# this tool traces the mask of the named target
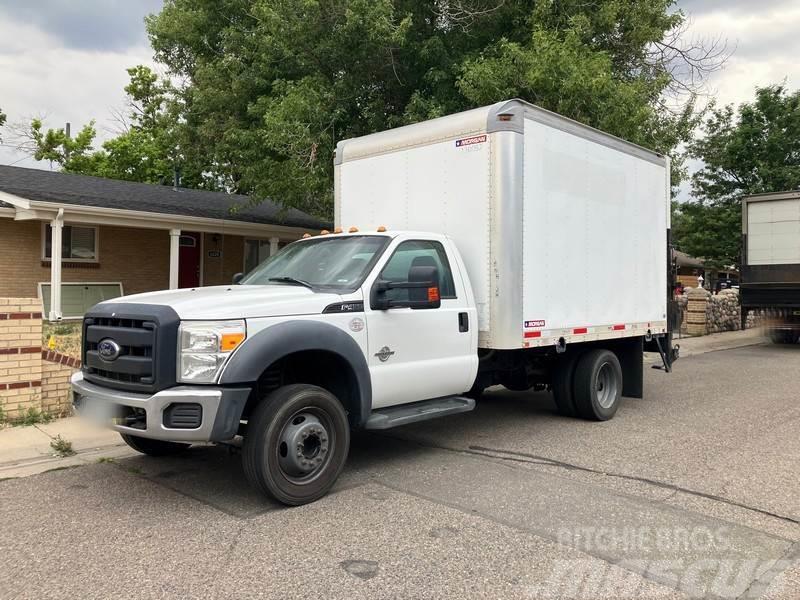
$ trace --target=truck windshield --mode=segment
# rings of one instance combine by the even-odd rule
[[[390,238],[383,236],[355,236],[327,237],[292,243],[260,264],[241,280],[241,285],[264,285],[269,284],[282,285],[301,285],[315,289],[352,290],[360,286],[372,266],[388,243]]]

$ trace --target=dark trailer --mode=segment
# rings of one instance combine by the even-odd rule
[[[800,337],[800,190],[753,195],[745,197],[742,202],[743,241],[740,290],[741,296],[743,325],[748,312],[755,310],[766,311],[766,323],[772,341],[776,343],[796,343]]]

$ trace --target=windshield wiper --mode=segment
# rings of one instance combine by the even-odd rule
[[[293,277],[287,276],[283,276],[279,277],[272,277],[267,280],[272,281],[291,284],[300,285],[304,286],[313,291],[314,289],[313,285],[306,281],[298,279]]]

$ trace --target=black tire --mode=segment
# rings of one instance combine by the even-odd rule
[[[575,405],[578,415],[584,419],[602,421],[609,420],[615,415],[620,403],[623,384],[622,373],[619,361],[613,352],[603,349],[595,349],[587,352],[580,358],[575,369],[573,387]]]
[[[125,434],[120,434],[127,445],[138,452],[151,456],[167,456],[177,454],[182,452],[189,448],[190,444],[166,441],[147,438]]]
[[[557,412],[564,416],[573,417],[577,416],[577,410],[575,405],[573,387],[574,374],[577,362],[580,356],[574,353],[572,354],[562,355],[557,364],[555,365],[551,383],[551,388],[556,407]]]
[[[771,330],[769,334],[772,343],[777,344],[793,344],[797,343],[798,339],[798,334],[793,331],[783,330]]]
[[[338,399],[329,392],[319,387],[305,384],[292,384],[280,388],[267,395],[258,405],[249,418],[242,451],[244,471],[249,483],[264,494],[284,504],[294,506],[312,502],[324,496],[336,481],[345,463],[349,449],[350,431],[346,412]]]

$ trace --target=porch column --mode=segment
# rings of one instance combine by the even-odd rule
[[[50,291],[50,309],[48,317],[50,321],[57,321],[62,318],[61,301],[62,257],[63,208],[60,208],[56,216],[51,222],[51,268]]]
[[[169,278],[169,289],[178,289],[178,284],[180,239],[181,231],[180,229],[171,229],[169,232],[170,237]]]
[[[278,247],[279,241],[280,241],[278,237],[271,237],[270,239],[269,237],[270,249],[270,256],[272,256],[278,252]]]

